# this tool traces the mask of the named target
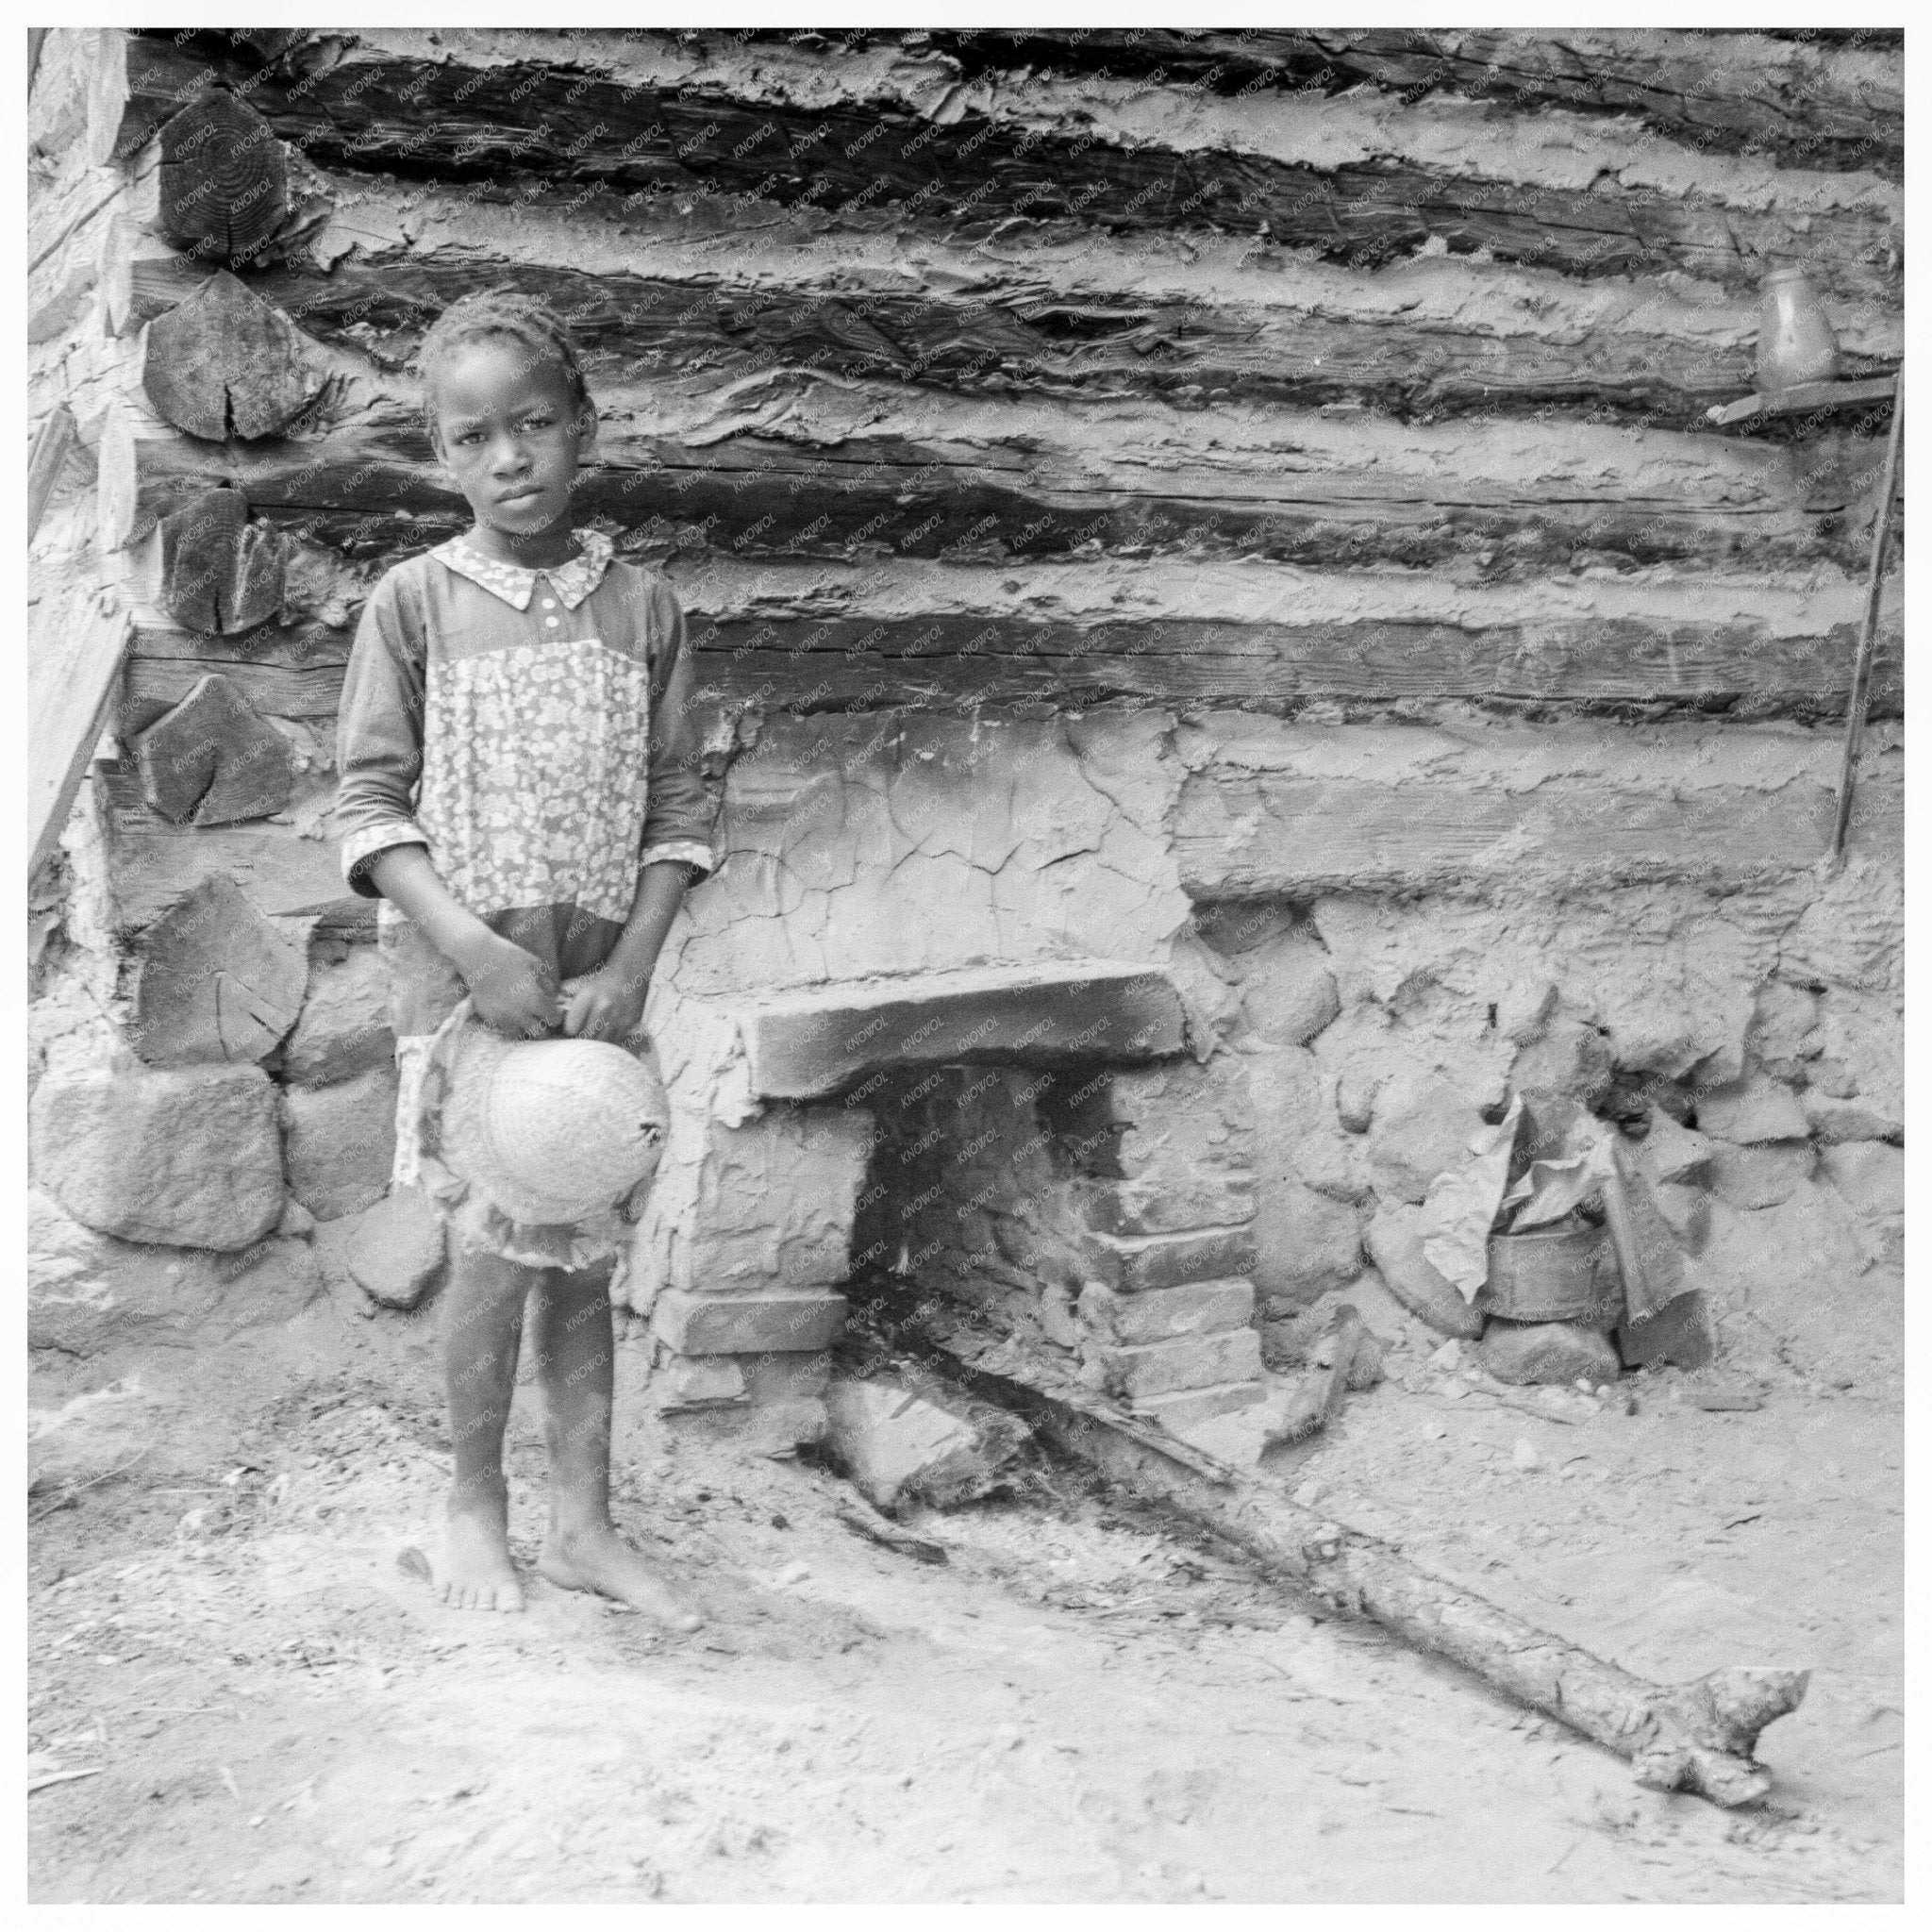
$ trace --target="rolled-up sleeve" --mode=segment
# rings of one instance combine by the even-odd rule
[[[681,861],[704,874],[715,869],[711,840],[715,813],[703,780],[698,735],[691,707],[693,674],[682,608],[668,585],[659,584],[652,625],[648,791],[640,866],[665,861]]]
[[[340,778],[334,818],[344,877],[360,897],[381,896],[367,875],[368,866],[381,852],[404,844],[430,845],[413,814],[422,764],[425,655],[422,619],[392,573],[380,582],[365,606],[351,654],[340,707],[337,745]]]

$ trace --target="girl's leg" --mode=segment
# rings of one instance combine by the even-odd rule
[[[455,1460],[441,1559],[434,1580],[443,1600],[458,1607],[512,1611],[524,1608],[523,1592],[509,1557],[507,1540],[507,1489],[502,1463],[502,1445],[511,1402],[525,1301],[541,1272],[490,1255],[459,1248],[453,1263],[444,1311],[445,1381]]]
[[[617,1598],[675,1629],[695,1629],[700,1620],[664,1582],[653,1564],[621,1539],[608,1517],[608,1474],[613,1388],[612,1334],[607,1269],[546,1272],[534,1301],[533,1332],[539,1378],[544,1394],[551,1490],[551,1522],[539,1564],[542,1575],[561,1587],[593,1591]]]

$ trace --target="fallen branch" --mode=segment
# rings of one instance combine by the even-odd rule
[[[1630,1758],[1637,1782],[1657,1790],[1688,1790],[1727,1807],[1757,1803],[1769,1791],[1770,1774],[1752,1756],[1762,1728],[1798,1707],[1808,1684],[1808,1671],[1735,1666],[1676,1687],[1657,1687],[1512,1615],[1480,1596],[1417,1568],[1394,1546],[1298,1506],[1277,1491],[1224,1466],[1204,1475],[1199,1451],[1170,1454],[1139,1420],[1130,1434],[1090,1401],[1075,1405],[1036,1387],[976,1368],[923,1334],[912,1299],[881,1291],[853,1303],[854,1319],[871,1323],[881,1340],[940,1370],[974,1392],[1023,1413],[1040,1439],[1085,1462],[1137,1497],[1178,1510],[1217,1532],[1338,1612],[1371,1619],[1410,1645],[1461,1664],[1496,1689]]]

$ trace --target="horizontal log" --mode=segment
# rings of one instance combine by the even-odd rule
[[[1641,741],[1579,736],[1558,725],[1474,741],[1428,728],[1340,727],[1324,735],[1293,725],[1276,728],[1259,770],[1244,759],[1241,742],[1217,747],[1212,727],[1201,732],[1173,822],[1183,889],[1199,901],[1341,891],[1570,887],[1689,879],[1732,891],[1813,868],[1828,848],[1835,803],[1827,733],[1791,744],[1740,732],[1720,741],[1697,726],[1657,726]],[[1903,798],[1895,757],[1877,757],[1859,784],[1851,849],[1896,863],[1902,851]]]
[[[1150,393],[1181,408],[1234,399],[1312,408],[1356,403],[1405,420],[1588,411],[1599,419],[1690,429],[1752,381],[1753,341],[1745,333],[1724,346],[1657,332],[1587,328],[1575,335],[1503,337],[1478,324],[1418,324],[1400,311],[1357,320],[1192,297],[1058,290],[1026,276],[982,292],[908,289],[902,275],[883,287],[853,288],[843,277],[774,287],[769,278],[679,280],[452,248],[359,252],[324,271],[311,260],[256,275],[250,285],[311,336],[405,368],[435,316],[463,293],[508,285],[543,297],[571,320],[592,388],[647,378],[687,391],[775,371],[888,377],[957,391],[1102,396]],[[128,261],[123,326],[140,326],[192,295],[208,271],[186,257],[172,255]],[[1884,374],[1896,361],[1849,350],[1841,358],[1848,376]]]
[[[954,567],[907,565],[840,580],[796,566],[740,567],[718,577],[681,565],[674,575],[688,609],[701,698],[796,711],[886,709],[909,705],[1240,702],[1290,712],[1316,704],[1370,708],[1421,699],[1663,715],[1690,710],[1814,719],[1843,715],[1861,601],[1850,581],[1831,592],[1720,578],[1639,584],[1574,577],[1504,587],[1228,568],[1215,584],[1195,568],[1032,566],[1023,581]],[[351,634],[312,622],[215,640],[141,619],[135,631],[121,699],[123,735],[145,724],[209,671],[226,672],[258,712],[305,720],[333,717]],[[1900,716],[1904,698],[1902,606],[1894,596],[1882,620],[1872,699],[1874,716]]]
[[[1139,28],[937,30],[918,36],[922,43],[948,54],[974,75],[1028,67],[1073,75],[1161,75],[1224,93],[1251,88],[1336,92],[1366,80],[1399,92],[1406,103],[1449,95],[1591,115],[1641,116],[1645,125],[1703,151],[1764,153],[1789,167],[1874,170],[1903,179],[1903,42],[1896,29],[1868,29],[1802,44],[1758,33],[1651,27],[1604,30],[1431,29],[1176,30]],[[783,30],[759,33],[756,40],[780,39]],[[836,37],[865,42],[863,30]]]
[[[867,546],[924,557],[1071,555],[1094,546],[1429,566],[1468,549],[1520,573],[1587,552],[1646,561],[1856,560],[1880,468],[1865,417],[1840,417],[1804,444],[1574,425],[1561,431],[1499,419],[1406,426],[1368,413],[976,399],[833,379],[772,376],[697,395],[668,394],[653,384],[604,387],[599,445],[578,480],[578,506],[650,544],[707,545],[728,554],[850,557]],[[466,521],[466,508],[430,454],[413,382],[338,366],[300,436],[218,446],[138,428],[134,492],[103,468],[103,501],[136,506],[123,541],[198,492],[224,483],[241,490],[260,515],[361,557],[430,540]],[[128,391],[140,355],[125,343],[108,343],[73,387],[82,422]]]
[[[1822,639],[1768,641],[1744,626],[1602,625],[1533,638],[1517,628],[1474,633],[1444,625],[1241,625],[1184,620],[1090,628],[954,616],[932,621],[704,625],[694,640],[698,699],[799,712],[984,703],[1249,702],[1288,710],[1324,701],[1367,708],[1420,698],[1661,712],[1692,708],[1812,719],[1842,716],[1857,641],[1856,626],[1842,625]],[[137,653],[126,661],[119,716],[123,736],[143,728],[211,670],[226,673],[258,712],[297,719],[334,719],[345,667],[340,662],[297,666]],[[1903,635],[1896,629],[1881,637],[1872,692],[1873,716],[1903,714]]]
[[[111,806],[110,858],[118,921],[124,936],[136,937],[205,879],[231,877],[259,910],[272,917],[293,919],[314,906],[339,900],[344,892],[336,841],[326,836],[303,836],[297,824],[266,821],[202,827],[171,824],[145,807],[132,760],[105,761],[99,769]],[[297,795],[311,815],[333,782],[305,779],[307,796]]]
[[[338,712],[345,666],[340,663],[297,667],[208,658],[158,658],[130,655],[125,665],[117,715],[117,728],[124,740],[142,730],[189,695],[204,676],[217,672],[228,677],[258,714],[303,720],[333,720]]]
[[[1818,559],[1854,566],[1876,480],[1870,438],[1835,430],[1810,444],[1782,447],[1656,435],[1632,442],[1601,429],[1547,435],[1468,423],[1406,431],[1378,419],[1189,417],[1171,438],[1145,408],[1127,420],[970,405],[865,423],[858,408],[778,392],[766,411],[735,413],[734,428],[689,420],[667,435],[625,433],[616,402],[575,491],[579,515],[608,520],[641,544],[708,548],[726,555],[844,558],[877,552],[959,561],[1122,550],[1429,568],[1472,552],[1520,575],[1590,556],[1720,566]],[[246,448],[155,436],[138,441],[138,531],[200,491],[225,483],[244,492],[258,518],[358,556],[422,545],[468,525],[467,508],[430,458],[419,417],[399,404],[316,440],[267,441]]]
[[[136,606],[128,654],[130,661],[198,663],[206,669],[219,668],[238,676],[252,667],[300,675],[345,667],[352,644],[353,627],[312,621],[285,621],[265,624],[253,630],[227,637],[192,631],[170,623],[151,609]]]
[[[1664,630],[1611,625],[1532,641],[1522,632],[1472,634],[1446,626],[1244,627],[1181,621],[1092,632],[1009,624],[993,638],[976,618],[913,625],[720,625],[713,646],[697,651],[698,698],[799,712],[988,704],[1080,705],[1124,699],[1166,703],[1242,702],[1290,713],[1316,704],[1368,710],[1420,699],[1662,715],[1692,710],[1814,720],[1843,716],[1857,641],[1854,625],[1823,639],[1763,652],[1751,633],[1687,625]],[[1873,685],[1873,716],[1903,714],[1903,636],[1894,631],[1882,641]]]
[[[947,122],[873,101],[809,101],[643,84],[535,59],[478,65],[399,35],[396,50],[365,34],[294,81],[219,51],[203,57],[164,38],[140,36],[127,54],[128,106],[116,152],[130,155],[198,90],[219,83],[242,92],[280,135],[325,168],[376,168],[447,180],[485,180],[514,169],[648,195],[687,193],[701,187],[779,207],[800,202],[852,215],[877,205],[947,233],[991,234],[1008,222],[1073,221],[1124,232],[1185,224],[1253,234],[1358,266],[1379,266],[1428,246],[1545,265],[1580,277],[1675,272],[1730,287],[1754,281],[1768,263],[1804,254],[1823,285],[1847,299],[1896,299],[1900,243],[1890,207],[1840,206],[1815,230],[1808,212],[1696,199],[1605,176],[1574,184],[1497,179],[1455,160],[1377,158],[1387,146],[1357,135],[1363,158],[1328,165],[1232,147],[1131,144],[1131,117],[1110,141],[1074,131],[1074,98],[1049,104],[1065,129],[971,109]],[[1515,149],[1496,142],[1499,168]]]

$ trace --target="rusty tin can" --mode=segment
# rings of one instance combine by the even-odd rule
[[[1474,1305],[1485,1314],[1521,1323],[1563,1322],[1607,1329],[1621,1320],[1623,1298],[1621,1278],[1608,1231],[1581,1221],[1570,1221],[1549,1227],[1491,1237],[1488,1277]]]

